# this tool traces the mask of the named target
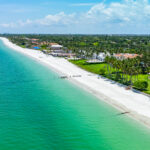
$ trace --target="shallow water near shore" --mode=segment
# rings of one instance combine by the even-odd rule
[[[118,111],[102,101],[66,80],[61,80],[57,74],[47,68],[47,67],[40,64],[30,58],[8,48],[0,41],[0,150],[150,150],[150,132],[147,128],[135,121],[125,115],[118,115]]]

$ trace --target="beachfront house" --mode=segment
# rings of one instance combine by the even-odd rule
[[[104,53],[99,53],[98,56],[95,52],[90,60],[89,58],[86,62],[89,63],[93,64],[96,63],[101,63],[105,61],[106,54]]]
[[[130,59],[131,59],[135,58],[139,56],[140,57],[142,57],[142,55],[137,54],[123,53],[117,53],[119,54],[114,54],[114,57],[119,60]]]
[[[67,48],[63,48],[63,46],[56,43],[50,43],[51,54],[50,52],[49,54],[55,57],[63,57],[70,58],[74,58],[76,55],[72,53],[72,52],[67,50]]]
[[[50,43],[50,48],[52,53],[64,53],[63,46],[56,43]]]
[[[62,50],[63,46],[56,43],[50,43],[50,46],[51,50]]]
[[[72,53],[51,53],[52,56],[57,57],[63,57],[70,58],[74,58],[76,55]]]
[[[97,57],[98,60],[102,62],[104,62],[107,55],[104,53],[99,53]]]
[[[98,54],[94,53],[92,57],[93,60],[97,60],[99,62],[104,62],[105,60],[106,54],[104,53],[100,53]]]

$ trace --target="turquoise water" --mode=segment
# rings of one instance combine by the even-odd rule
[[[86,92],[65,80],[59,79],[57,74],[51,71],[46,67],[21,54],[11,50],[3,45],[0,40],[0,150],[150,150],[150,133],[148,129],[135,121],[125,116],[118,116],[118,111]]]

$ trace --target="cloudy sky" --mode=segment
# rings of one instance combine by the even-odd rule
[[[150,34],[150,0],[0,0],[0,33],[48,33],[52,34],[56,33],[65,34],[126,34]]]

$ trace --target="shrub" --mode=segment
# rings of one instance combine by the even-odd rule
[[[121,75],[117,73],[115,77],[115,80],[118,81],[121,79]]]
[[[136,81],[133,85],[135,88],[141,90],[145,90],[148,86],[148,82],[144,81]]]
[[[106,72],[105,69],[101,68],[103,69],[100,69],[99,73],[101,74],[99,75],[105,75]]]

